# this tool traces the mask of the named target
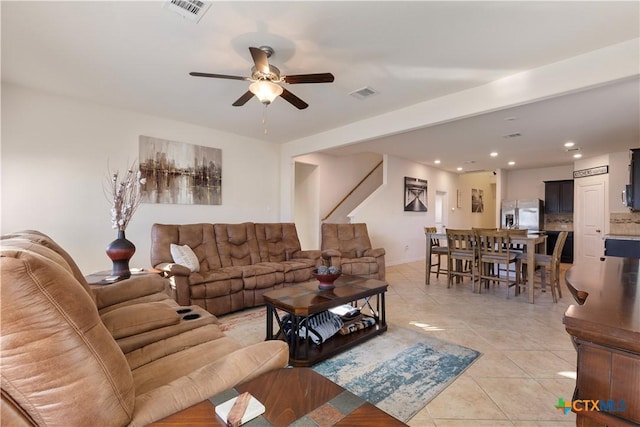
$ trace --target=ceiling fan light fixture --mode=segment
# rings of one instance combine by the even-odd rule
[[[279,85],[271,82],[267,80],[261,80],[253,83],[249,86],[249,91],[255,95],[261,103],[267,105],[271,103],[275,98],[283,93],[283,88]]]

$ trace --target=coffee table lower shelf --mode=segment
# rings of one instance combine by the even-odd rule
[[[369,327],[346,335],[337,334],[320,345],[309,344],[305,345],[304,339],[299,341],[297,346],[290,346],[290,357],[289,362],[291,366],[298,367],[309,367],[323,360],[331,357],[380,334],[387,330],[387,325],[382,325],[377,323]],[[305,351],[309,353],[304,354]]]
[[[265,292],[263,296],[266,307],[266,340],[277,339],[286,340],[286,335],[297,337],[289,342],[289,364],[294,367],[308,367],[380,334],[387,330],[385,310],[385,295],[388,285],[385,281],[344,274],[334,282],[334,289],[319,289],[318,282],[314,281],[280,289]],[[300,325],[305,323],[311,316],[339,306],[348,305],[358,308],[362,314],[371,317],[375,320],[375,324],[367,328],[356,331],[346,335],[336,334],[319,345],[314,344],[311,339],[300,339]],[[288,334],[284,333],[285,324],[284,320],[285,316],[290,316],[291,325]],[[279,311],[287,313],[281,318]],[[274,326],[278,329],[274,333]]]

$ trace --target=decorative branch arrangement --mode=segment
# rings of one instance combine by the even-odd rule
[[[146,184],[146,178],[142,178],[136,163],[134,162],[125,174],[121,177],[119,171],[110,172],[104,187],[105,196],[112,206],[111,213],[112,228],[121,231],[125,230],[133,215],[141,203],[142,197],[141,198],[140,186]]]

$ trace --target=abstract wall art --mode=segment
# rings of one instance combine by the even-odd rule
[[[146,183],[141,186],[142,198],[143,203],[191,204],[210,205],[221,205],[222,167],[222,149],[208,147],[150,137],[140,135],[139,140],[139,165],[142,177],[146,178]]]

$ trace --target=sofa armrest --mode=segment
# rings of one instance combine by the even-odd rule
[[[192,304],[191,298],[189,278],[190,275],[174,274],[168,274],[167,276],[169,281],[170,295],[179,305],[183,306],[187,306]],[[179,265],[175,264],[177,267],[183,267]]]
[[[383,248],[377,248],[375,249],[368,249],[364,251],[363,255],[366,256],[373,257],[377,258],[381,256],[384,256],[386,252]]]
[[[161,263],[153,267],[158,270],[164,273],[168,277],[177,275],[178,276],[188,276],[191,274],[191,270],[187,267],[179,264],[173,263]]]
[[[336,249],[328,249],[322,251],[322,257],[325,261],[325,265],[326,264],[331,267],[335,267],[342,270],[342,255],[340,251]]]
[[[151,302],[127,306],[122,307],[101,315],[101,320],[111,334],[116,340],[122,338],[128,337],[164,327],[178,324],[182,318],[177,312],[174,307],[162,302]]]
[[[341,252],[339,250],[335,249],[327,249],[322,251],[322,257],[326,259],[329,259],[333,257],[339,257],[341,256]]]
[[[165,280],[159,274],[146,274],[139,275],[107,285],[91,286],[91,289],[96,299],[97,310],[101,310],[107,307],[125,302],[131,300],[137,299],[151,295],[162,293],[168,297]]]

